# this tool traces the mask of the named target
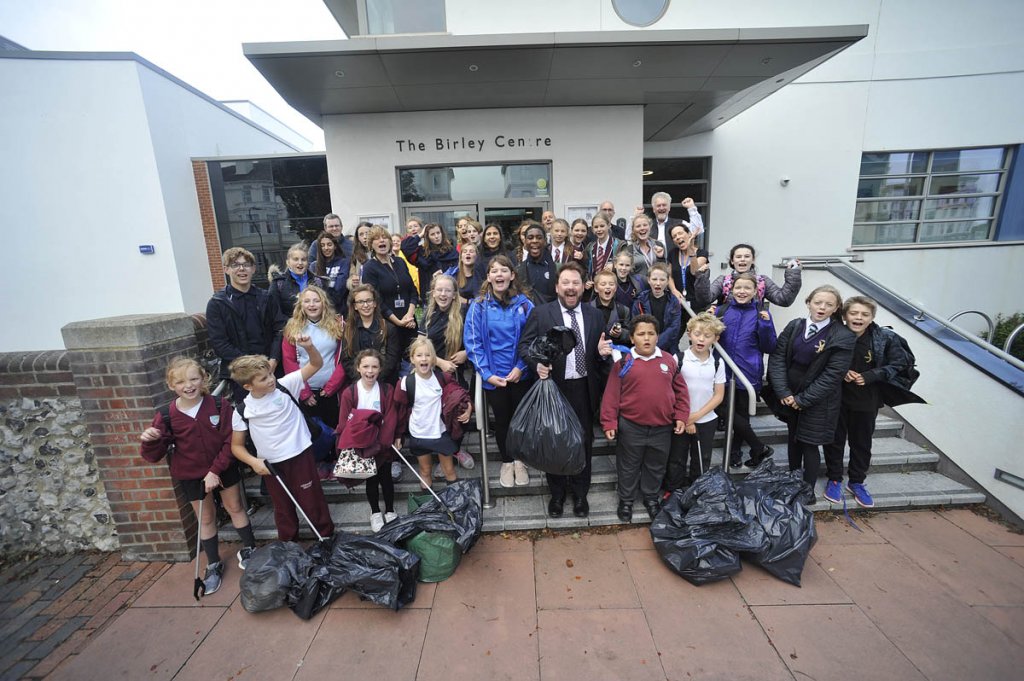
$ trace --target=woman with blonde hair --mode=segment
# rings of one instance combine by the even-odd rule
[[[291,317],[285,325],[282,336],[282,361],[285,374],[301,369],[309,362],[308,353],[294,340],[302,336],[309,336],[323,358],[323,367],[307,380],[300,394],[295,396],[303,412],[310,416],[319,417],[333,429],[337,426],[338,404],[335,398],[322,395],[322,390],[335,373],[343,374],[344,370],[338,362],[343,332],[342,320],[335,310],[326,291],[315,285],[309,285],[299,296],[293,308]]]
[[[632,273],[645,280],[650,266],[656,262],[666,262],[666,248],[662,242],[650,238],[651,220],[646,214],[640,213],[632,217],[632,235],[626,246],[625,250],[633,256],[634,265]]]
[[[404,260],[394,257],[392,250],[392,241],[390,233],[382,226],[376,224],[370,231],[367,238],[373,255],[363,266],[362,283],[372,285],[377,293],[379,306],[384,319],[399,330],[402,355],[415,337],[417,324],[415,317],[416,308],[420,301],[419,295]]]

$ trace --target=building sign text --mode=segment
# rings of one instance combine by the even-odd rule
[[[430,142],[411,139],[401,139],[395,140],[399,152],[424,151],[430,150],[443,151],[474,150],[481,152],[489,143],[498,149],[511,148],[539,148],[552,146],[552,141],[550,137],[516,137],[499,134],[490,139],[480,138],[476,139],[464,137],[436,137]]]

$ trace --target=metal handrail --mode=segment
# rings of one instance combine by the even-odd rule
[[[220,396],[228,386],[228,380],[223,378],[213,390],[211,394],[214,396]]]
[[[1003,348],[1003,352],[1009,353],[1012,346],[1016,338],[1024,329],[1024,322],[1018,326],[1010,333],[1005,342]],[[989,337],[994,337],[994,333]]]
[[[982,317],[986,321],[988,328],[988,338],[991,339],[994,337],[995,329],[995,325],[992,319],[986,313],[976,310],[962,310],[949,317],[947,321],[951,322],[964,315],[971,314],[975,314]]]
[[[493,508],[494,504],[490,497],[488,467],[487,442],[487,424],[488,424],[486,399],[482,377],[477,371],[474,392],[474,408],[476,412],[476,420],[480,439],[481,471],[483,499],[483,508],[488,509]]]
[[[836,263],[849,269],[882,291],[916,309],[918,313],[913,319],[918,323],[925,321],[926,317],[931,319],[936,323],[954,332],[973,344],[981,348],[1018,369],[1024,371],[1024,362],[1011,355],[972,333],[946,320],[940,315],[926,308],[919,301],[911,300],[887,287],[858,269],[850,267],[844,263]],[[804,269],[823,269],[832,273],[833,265],[827,262],[820,265],[814,264],[804,265]]]

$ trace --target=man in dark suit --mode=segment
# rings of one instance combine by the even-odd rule
[[[577,517],[586,517],[589,513],[588,495],[591,479],[591,465],[593,438],[593,417],[601,399],[600,365],[609,361],[612,349],[610,340],[605,338],[603,316],[594,306],[580,305],[584,289],[584,271],[578,263],[570,262],[562,266],[556,282],[557,300],[536,306],[528,318],[518,346],[518,353],[535,371],[542,380],[554,380],[560,391],[564,395],[579,419],[583,430],[586,466],[582,472],[574,476],[547,475],[551,498],[548,509],[551,517],[562,516],[567,491],[570,487],[574,498],[573,511]],[[528,349],[530,342],[554,326],[564,326],[573,330],[577,337],[577,346],[566,357],[558,359],[550,366],[535,363],[528,358]]]

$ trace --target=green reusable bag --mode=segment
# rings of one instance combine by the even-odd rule
[[[458,566],[461,559],[461,551],[451,536],[440,533],[424,531],[419,533],[405,542],[404,549],[420,557],[420,567],[418,581],[426,583],[431,583],[443,581],[452,575]],[[423,504],[433,499],[431,495],[427,494],[418,496],[410,495],[408,499],[408,506],[410,513],[416,510]]]

